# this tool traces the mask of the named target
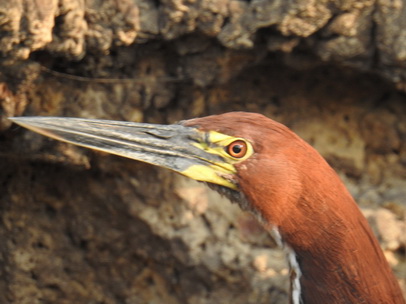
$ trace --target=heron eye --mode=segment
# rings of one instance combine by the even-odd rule
[[[245,156],[247,152],[247,145],[244,141],[240,140],[237,140],[233,142],[226,147],[226,152],[231,156],[235,158],[241,158]]]

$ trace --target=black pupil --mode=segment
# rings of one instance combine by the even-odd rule
[[[241,144],[237,144],[233,146],[232,149],[233,153],[238,154],[242,151],[243,148]]]

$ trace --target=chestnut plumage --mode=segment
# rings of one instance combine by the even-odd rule
[[[240,112],[234,112],[183,121],[179,124],[167,126],[122,122],[65,118],[42,118],[34,117],[12,118],[17,123],[48,136],[79,145],[139,160],[170,169],[197,180],[207,182],[217,190],[256,215],[266,229],[270,231],[285,248],[291,268],[292,295],[291,302],[295,304],[358,303],[405,303],[401,290],[366,219],[337,175],[319,153],[285,126],[259,114]]]
[[[248,159],[236,165],[238,186],[251,206],[260,213],[261,221],[268,229],[277,228],[285,245],[292,249],[300,269],[300,295],[301,303],[405,303],[399,286],[367,221],[336,173],[327,163],[319,153],[285,126],[261,115],[250,113],[228,113],[226,114],[189,120],[183,123],[188,126],[197,126],[200,130],[215,131],[229,135],[244,138],[252,143],[255,153]]]

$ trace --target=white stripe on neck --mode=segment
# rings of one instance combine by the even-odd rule
[[[301,304],[301,290],[300,279],[302,274],[297,260],[296,255],[293,249],[283,242],[281,235],[277,227],[273,226],[269,231],[271,235],[274,239],[278,246],[283,248],[287,256],[290,268],[295,274],[292,282],[291,283],[291,290],[292,304]]]
[[[294,278],[291,284],[292,302],[292,304],[300,304],[301,302],[300,298],[301,296],[301,291],[300,278],[302,274],[297,260],[295,252],[290,247],[286,246],[285,247],[285,251],[287,252],[289,264],[292,272],[293,269],[294,273]]]

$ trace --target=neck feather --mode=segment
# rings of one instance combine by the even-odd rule
[[[309,182],[310,188],[303,182],[300,196],[294,201],[284,203],[284,208],[280,208],[276,201],[272,201],[273,194],[254,196],[247,196],[250,203],[261,211],[260,219],[268,229],[278,229],[281,238],[288,249],[293,275],[293,279],[300,275],[300,280],[292,280],[292,303],[386,303],[405,303],[399,286],[367,221],[346,189],[333,170],[329,168],[323,179]],[[300,300],[295,293],[299,290]],[[301,286],[293,286],[299,281]]]

